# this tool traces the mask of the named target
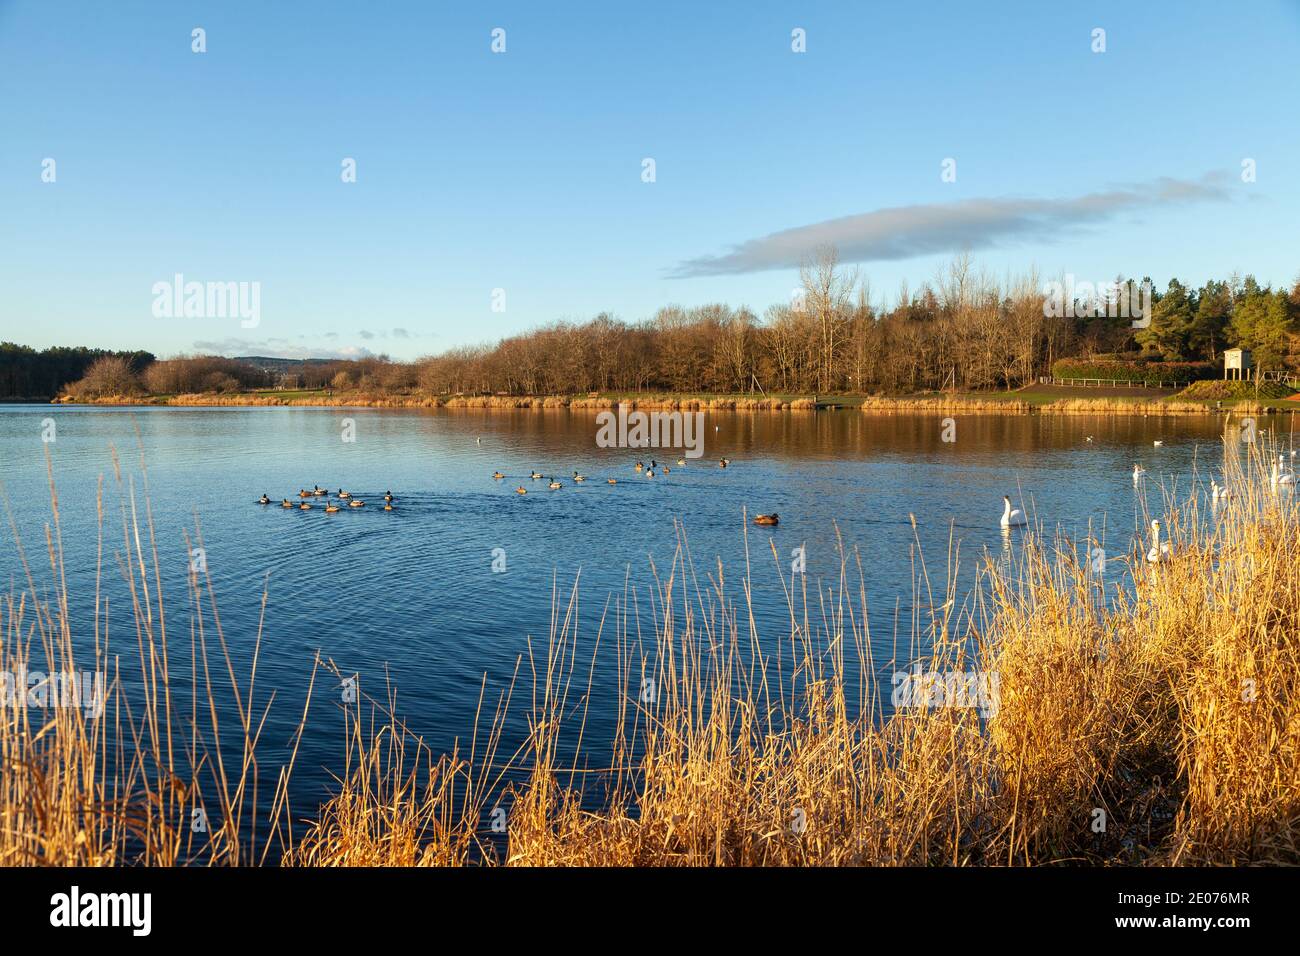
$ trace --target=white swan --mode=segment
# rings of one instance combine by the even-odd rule
[[[1135,462],[1133,470],[1133,479],[1136,484],[1145,475],[1146,471],[1140,464],[1136,463]]]
[[[1001,517],[1000,524],[1002,528],[1019,527],[1024,527],[1026,523],[1023,513],[1020,509],[1013,509],[1009,496],[1004,496],[1004,511]]]
[[[1293,489],[1295,482],[1295,476],[1288,471],[1284,471],[1281,466],[1281,456],[1279,456],[1279,462],[1272,465],[1270,479],[1270,485],[1274,491],[1283,490],[1289,491]]]
[[[1162,543],[1160,539],[1160,523],[1157,519],[1151,522],[1152,545],[1146,556],[1147,562],[1156,563],[1170,560],[1170,548],[1168,542]]]

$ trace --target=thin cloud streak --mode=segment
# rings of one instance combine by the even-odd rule
[[[834,245],[842,262],[851,263],[908,259],[921,256],[984,249],[1013,242],[1052,241],[1132,211],[1202,202],[1220,202],[1229,200],[1228,174],[1216,171],[1192,181],[1165,177],[1146,183],[1064,199],[994,198],[887,208],[783,230],[738,244],[725,254],[687,259],[668,271],[668,279],[745,273],[798,267],[822,246]]]

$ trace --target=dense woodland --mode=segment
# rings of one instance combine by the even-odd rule
[[[743,306],[665,307],[643,321],[627,322],[605,313],[582,323],[561,321],[487,345],[461,348],[406,363],[382,357],[300,363],[286,374],[245,361],[206,356],[156,360],[148,352],[106,353],[88,349],[52,349],[40,352],[7,343],[0,345],[0,397],[50,397],[65,389],[80,396],[217,392],[282,387],[440,394],[578,394],[587,392],[838,393],[906,394],[947,388],[971,390],[1016,388],[1048,374],[1054,360],[1069,358],[1166,362],[1217,361],[1224,347],[1250,347],[1259,368],[1300,369],[1300,284],[1276,290],[1236,275],[1192,289],[1175,279],[1153,293],[1150,327],[1139,330],[1115,308],[1115,299],[1136,298],[1137,280],[1117,278],[1115,293],[1076,298],[1065,312],[1045,308],[1044,282],[1033,273],[1008,281],[994,281],[961,257],[919,289],[900,288],[890,305],[878,304],[869,283],[827,251],[801,271],[801,293],[758,314]]]

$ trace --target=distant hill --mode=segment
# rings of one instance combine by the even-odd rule
[[[296,359],[262,356],[241,356],[233,358],[236,361],[246,363],[264,371],[277,375],[282,375],[288,373],[300,372],[307,368],[331,364],[336,360],[319,358]]]

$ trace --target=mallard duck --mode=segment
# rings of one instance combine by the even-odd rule
[[[517,488],[516,487],[515,492],[520,495],[527,495],[527,490],[522,486],[521,486]]]
[[[362,507],[366,504],[364,501],[357,499],[353,499],[349,501],[349,507],[355,508]]]
[[[332,502],[327,502],[325,509],[325,513],[336,513],[340,511],[340,507]]]
[[[287,498],[282,500],[282,508],[292,508],[293,506],[291,501]]]
[[[492,476],[493,479],[498,480],[504,479],[505,475],[499,471],[495,471]]]
[[[338,493],[338,497],[342,499],[349,499],[353,496],[349,493],[341,489],[340,489]]]
[[[309,510],[312,508],[312,504],[308,502],[304,501],[299,506],[299,510]]]
[[[771,514],[760,514],[755,516],[754,521],[755,525],[760,525],[773,526],[779,524],[779,516],[776,512]]]
[[[268,505],[271,503],[271,499],[264,493],[258,501],[257,503],[261,505]]]
[[[563,486],[560,481],[552,479],[548,486],[550,489],[555,490],[559,489]]]

